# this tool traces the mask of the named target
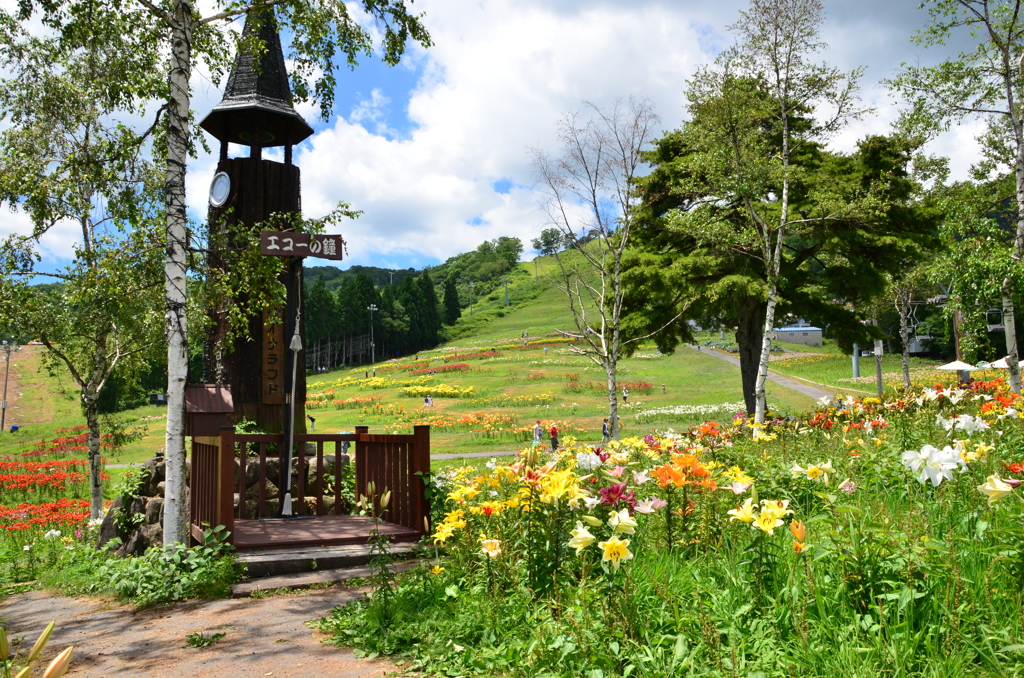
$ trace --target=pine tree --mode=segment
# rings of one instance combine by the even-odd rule
[[[453,272],[445,281],[443,293],[443,300],[444,320],[445,324],[451,326],[455,324],[461,315],[461,310],[457,288],[458,278],[458,272]]]
[[[422,303],[421,310],[424,325],[423,330],[422,345],[418,346],[415,350],[430,348],[437,345],[442,323],[442,317],[434,283],[427,269],[417,281],[421,296]]]

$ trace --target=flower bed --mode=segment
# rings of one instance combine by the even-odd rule
[[[433,374],[440,374],[460,372],[465,371],[469,369],[469,365],[464,363],[459,364],[443,364],[415,370],[410,374],[422,374],[426,373]]]
[[[306,401],[306,410],[312,410],[334,409],[336,410],[351,409],[358,409],[380,403],[380,396],[365,396],[342,399],[332,399],[325,397]]]
[[[33,457],[56,457],[71,454],[88,454],[88,448],[87,442],[88,432],[86,425],[72,428],[57,430],[58,437],[48,440],[42,440],[34,444],[27,450],[21,453],[22,456]],[[111,434],[101,434],[101,449],[109,449],[111,445]]]
[[[1024,479],[1006,476],[1024,469],[1024,424],[1017,413],[1018,399],[999,381],[966,388],[934,387],[886,398],[837,398],[796,421],[777,416],[761,425],[738,416],[734,424],[702,423],[680,433],[666,431],[590,449],[565,437],[558,453],[524,449],[512,465],[462,469],[433,478],[441,497],[432,513],[433,562],[392,584],[378,583],[372,598],[337,610],[318,627],[365,652],[402,655],[425,675],[563,676],[788,675],[857,676],[1015,675],[1022,664],[1014,644],[1020,633]]]
[[[663,422],[690,421],[695,417],[706,418],[712,418],[739,412],[744,412],[746,407],[743,401],[732,403],[725,403],[714,405],[683,405],[665,406],[647,409],[636,412],[635,417],[636,421],[641,424],[659,421]]]
[[[478,407],[522,407],[539,406],[551,404],[555,399],[555,395],[551,393],[545,393],[533,395],[515,395],[501,394],[494,396],[469,400],[465,402],[465,406]]]
[[[428,396],[442,398],[463,398],[472,396],[475,390],[473,386],[464,387],[442,384],[431,386],[408,386],[400,389],[400,395],[407,397],[412,397],[423,398]]]

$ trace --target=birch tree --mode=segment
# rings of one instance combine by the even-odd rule
[[[890,83],[908,99],[911,107],[906,122],[919,130],[934,133],[969,119],[983,120],[987,127],[983,139],[987,157],[978,165],[981,172],[1004,170],[1013,175],[1015,188],[1013,199],[1016,209],[1016,229],[1011,243],[998,258],[1003,270],[999,273],[1001,301],[1011,388],[1015,393],[1022,393],[1015,321],[1015,303],[1020,294],[1021,259],[1024,253],[1024,112],[1021,108],[1024,97],[1024,4],[1019,0],[928,0],[922,4],[929,11],[929,24],[915,35],[914,42],[927,47],[944,44],[949,40],[970,37],[976,47],[932,67],[904,65],[904,71]]]
[[[114,372],[129,379],[148,367],[147,354],[159,340],[158,319],[160,243],[156,226],[162,216],[155,168],[141,157],[147,133],[138,134],[109,117],[125,104],[123,82],[132,77],[136,85],[159,90],[161,80],[134,69],[146,67],[143,31],[125,36],[114,28],[100,6],[87,16],[91,39],[80,49],[53,38],[32,38],[14,22],[0,20],[0,66],[10,75],[0,82],[0,112],[10,123],[0,135],[0,203],[26,211],[34,226],[31,236],[10,236],[0,247],[0,324],[40,339],[45,347],[44,363],[67,368],[78,387],[88,429],[87,441],[90,469],[91,518],[102,516],[100,396]],[[61,223],[76,223],[82,236],[69,265],[55,272],[40,273],[34,269],[40,239]],[[41,280],[56,281],[56,286],[33,285]]]
[[[575,326],[562,332],[581,341],[581,345],[570,348],[605,370],[611,434],[616,440],[619,435],[617,365],[626,344],[639,342],[655,332],[624,340],[621,334],[625,288],[623,282],[623,260],[633,230],[637,200],[632,187],[643,164],[642,151],[653,138],[658,119],[649,100],[630,99],[605,110],[588,103],[590,118],[578,113],[569,113],[558,126],[562,152],[556,159],[537,149],[533,150],[534,166],[541,188],[546,194],[545,209],[549,225],[561,233],[566,250],[554,253],[561,274],[556,284],[566,296]]]
[[[791,159],[809,143],[822,143],[856,116],[858,69],[849,74],[811,59],[826,46],[819,40],[819,30],[824,18],[820,0],[754,0],[731,30],[738,36],[737,44],[720,55],[714,67],[701,70],[691,84],[690,100],[698,106],[702,100],[717,99],[718,131],[723,151],[717,165],[732,177],[723,176],[726,191],[743,193],[742,203],[751,227],[750,236],[759,248],[764,265],[766,288],[764,328],[755,388],[755,421],[762,423],[765,415],[765,388],[776,307],[779,296],[779,277],[786,238],[807,222],[790,214],[791,186],[797,169]],[[765,156],[764,151],[777,144],[778,151]],[[756,94],[749,84],[758,83]],[[837,214],[846,208],[836,204]]]
[[[185,183],[188,159],[195,150],[196,139],[191,110],[191,76],[196,59],[204,63],[216,84],[230,66],[231,47],[241,38],[230,27],[237,18],[271,9],[284,34],[291,36],[290,52],[292,91],[296,101],[316,100],[325,120],[331,111],[339,60],[354,68],[360,55],[371,56],[379,36],[379,52],[386,64],[398,64],[410,39],[428,47],[431,40],[419,17],[409,13],[404,0],[360,0],[356,4],[335,0],[267,0],[253,3],[217,1],[205,17],[190,0],[170,0],[158,3],[147,0],[105,0],[109,29],[148,38],[139,55],[167,55],[161,111],[160,137],[154,149],[163,155],[165,216],[165,331],[168,359],[168,412],[166,442],[167,459],[164,534],[165,543],[182,542],[187,539],[187,507],[185,503],[184,391],[187,374],[187,328],[186,311],[189,238]],[[68,45],[82,46],[92,40],[94,0],[60,0],[43,2],[25,1],[18,3],[17,19],[23,22],[38,17]],[[128,92],[128,100],[154,100],[158,96],[137,79],[125,76],[118,89]],[[256,36],[238,46],[256,54],[266,48]]]

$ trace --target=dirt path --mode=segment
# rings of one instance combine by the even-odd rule
[[[356,659],[350,650],[322,644],[318,635],[304,624],[309,620],[328,615],[331,609],[363,594],[359,591],[338,587],[266,598],[191,602],[141,611],[89,598],[62,598],[42,592],[18,593],[0,602],[0,618],[13,638],[24,637],[29,646],[49,621],[57,620],[56,629],[45,654],[47,660],[69,644],[76,647],[69,676],[97,678],[120,676],[127,678],[184,678],[190,676],[245,678],[376,678],[397,668],[388,662]],[[186,635],[198,631],[226,635],[213,647],[195,648],[186,646]]]

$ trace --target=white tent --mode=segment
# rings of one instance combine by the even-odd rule
[[[1006,357],[994,362],[989,365],[990,368],[1005,369],[1009,369],[1009,366],[1007,362]],[[1020,361],[1019,364],[1024,361]]]
[[[937,367],[936,369],[948,371],[968,371],[977,370],[977,367],[959,360]]]

